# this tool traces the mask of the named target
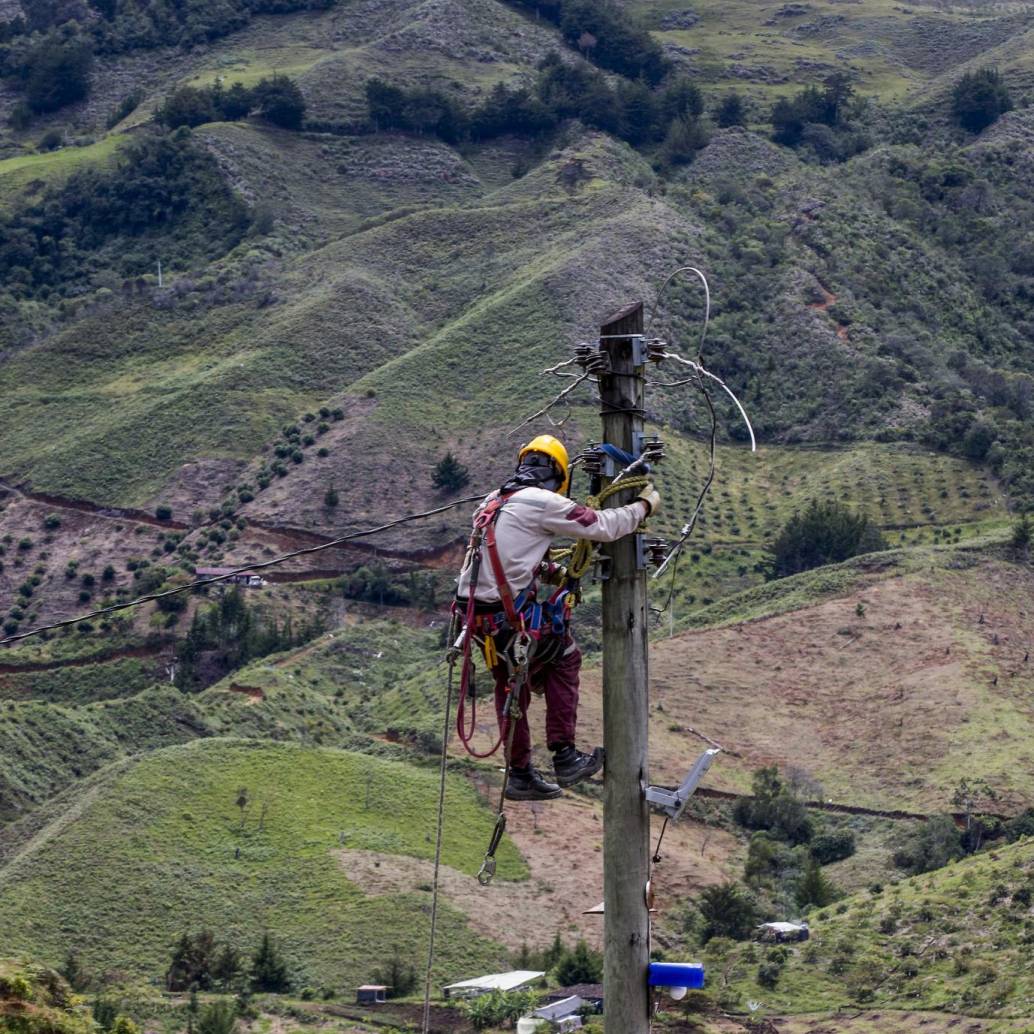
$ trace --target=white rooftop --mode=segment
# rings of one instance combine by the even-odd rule
[[[531,971],[519,970],[497,974],[491,974],[476,978],[447,985],[443,990],[450,992],[469,990],[475,991],[512,990],[522,986],[545,975],[543,971]]]
[[[807,924],[798,924],[779,921],[762,924],[760,928],[769,929],[781,933],[786,933],[797,932],[804,928]]]

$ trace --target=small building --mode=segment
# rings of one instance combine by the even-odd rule
[[[369,1005],[382,1004],[386,1002],[386,997],[387,985],[362,985],[357,990],[357,997],[356,1001],[358,1005]]]
[[[451,984],[443,988],[443,994],[446,999],[457,997],[474,997],[494,991],[513,991],[521,988],[546,975],[541,971],[525,971],[521,970],[497,974],[491,974]]]
[[[602,984],[577,984],[550,992],[544,997],[547,1003],[559,1002],[572,996],[580,997],[584,1006],[591,1008],[596,1014],[602,1014],[604,1010],[604,992]]]
[[[247,572],[235,573],[235,569],[219,567],[197,567],[194,574],[199,578],[223,578],[223,584],[254,588],[262,588],[266,583],[259,575]]]
[[[788,942],[800,942],[807,941],[810,936],[810,930],[807,922],[798,923],[782,922],[771,922],[760,925],[757,929],[757,940],[765,942],[783,943]]]
[[[583,1025],[580,1012],[584,1004],[582,999],[575,994],[566,998],[539,1008],[530,1014],[530,1018],[538,1020],[545,1020],[552,1024],[552,1029],[563,1032],[580,1029]]]

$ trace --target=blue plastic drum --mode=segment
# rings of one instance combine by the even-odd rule
[[[705,973],[703,963],[675,963],[651,962],[649,966],[649,986],[661,987],[703,989],[705,981]]]

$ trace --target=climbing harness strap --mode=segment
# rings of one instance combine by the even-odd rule
[[[518,623],[518,616],[511,591],[505,575],[505,571],[498,552],[495,531],[495,523],[503,504],[503,497],[499,497],[494,503],[498,503],[492,512],[491,518],[485,528],[484,545],[487,551],[502,605],[507,618],[515,628]]]

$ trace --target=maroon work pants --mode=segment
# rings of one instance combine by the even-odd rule
[[[579,676],[582,657],[580,652],[571,640],[572,649],[539,669],[533,669],[530,684],[543,690],[546,708],[546,740],[550,749],[575,743],[579,692]],[[521,716],[514,732],[510,762],[513,767],[524,768],[531,763],[531,740],[528,719],[528,707],[532,691],[526,682],[522,692],[520,703]],[[508,672],[505,663],[494,667],[496,713],[500,730],[505,733],[507,729],[503,714],[508,691]]]

